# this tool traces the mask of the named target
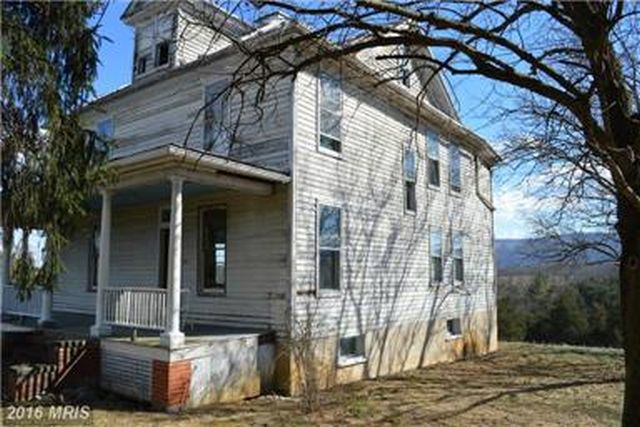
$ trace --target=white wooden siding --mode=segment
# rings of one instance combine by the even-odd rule
[[[113,118],[116,148],[112,154],[116,158],[138,151],[169,144],[185,145],[202,150],[203,145],[204,91],[206,85],[228,78],[238,65],[239,57],[229,57],[165,79],[107,102],[85,113],[82,119],[87,126],[95,127],[98,121],[106,117]],[[245,101],[241,103],[239,96],[234,96],[231,107],[232,117],[242,124],[237,131],[238,143],[234,144],[230,156],[236,159],[285,172],[290,171],[289,154],[291,103],[291,81],[281,80],[268,87],[264,100],[256,106],[254,102],[255,87],[244,87]],[[264,114],[258,124],[255,119],[259,113]]]
[[[296,258],[295,262],[296,316],[303,318],[311,313],[321,325],[319,334],[356,333],[382,326],[416,319],[445,318],[467,312],[494,309],[493,288],[492,214],[476,195],[474,162],[471,154],[461,150],[462,194],[450,195],[446,145],[440,148],[441,188],[436,190],[428,189],[425,166],[426,150],[423,126],[414,133],[414,119],[403,115],[383,101],[354,87],[349,81],[345,83],[342,153],[341,158],[328,156],[317,151],[316,116],[316,78],[305,72],[298,77],[295,90],[296,104],[295,132],[296,156],[295,172],[296,186]],[[320,292],[319,298],[310,293],[316,286],[316,263],[315,208],[317,199],[343,206],[342,292],[336,293]],[[417,214],[405,213],[402,177],[402,148],[409,140],[418,146],[417,202]],[[444,286],[438,289],[429,287],[429,261],[428,230],[430,225],[441,226],[444,232]],[[455,291],[452,287],[452,259],[450,252],[449,235],[454,230],[464,231],[465,292]]]
[[[176,65],[182,65],[193,61],[226,47],[230,42],[229,38],[202,23],[183,10],[178,9],[178,22],[176,34]]]

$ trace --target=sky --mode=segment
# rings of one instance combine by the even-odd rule
[[[99,51],[100,63],[95,88],[98,96],[104,95],[130,83],[132,75],[133,30],[119,20],[129,1],[121,0],[111,1],[101,22],[100,33],[111,40],[104,40]],[[495,85],[482,78],[467,76],[463,78],[453,78],[449,79],[463,124],[489,141],[495,148],[499,149],[501,139],[513,124],[496,118],[495,105],[505,100],[496,91]],[[531,195],[527,188],[513,181],[518,181],[508,167],[503,165],[498,167],[494,173],[494,204],[497,208],[495,214],[495,228],[496,238],[522,238],[531,236],[532,232],[527,215],[535,210],[541,203],[535,196]]]

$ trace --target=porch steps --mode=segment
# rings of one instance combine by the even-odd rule
[[[6,379],[5,393],[5,399],[13,402],[33,400],[45,394],[58,390],[64,386],[85,382],[92,379],[97,380],[99,347],[97,342],[85,340],[56,340],[42,343],[38,346],[32,346],[29,360],[9,366]],[[20,351],[21,358],[25,358],[25,351]],[[43,355],[46,360],[43,364]]]

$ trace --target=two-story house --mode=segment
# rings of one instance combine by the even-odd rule
[[[188,0],[175,2],[132,2],[121,18],[135,30],[132,84],[93,101],[83,112],[84,123],[115,143],[109,158],[118,178],[93,201],[95,216],[69,244],[64,255],[66,269],[55,292],[46,299],[54,320],[73,313],[91,325],[91,335],[100,339],[102,387],[169,408],[253,396],[270,387],[295,394],[302,369],[293,349],[300,337],[312,337],[313,363],[322,386],[392,373],[497,349],[497,338],[491,169],[499,157],[485,141],[460,123],[444,80],[411,62],[392,64],[377,60],[380,48],[301,71],[296,77],[272,81],[257,106],[252,96],[259,87],[246,87],[246,97],[224,92],[245,57],[233,39],[258,44],[307,30],[292,20],[275,14],[250,24],[210,4]],[[133,328],[139,331],[136,340],[121,331]],[[426,96],[415,102],[428,80]],[[392,71],[398,78],[385,83]]]

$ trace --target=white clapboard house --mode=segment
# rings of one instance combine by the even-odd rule
[[[487,142],[460,123],[445,79],[414,63],[375,59],[388,48],[372,49],[342,60],[323,63],[300,72],[296,77],[269,82],[258,113],[251,86],[244,102],[239,95],[220,96],[245,57],[235,40],[257,46],[309,30],[278,13],[249,24],[209,3],[188,0],[171,2],[132,2],[121,18],[135,33],[133,60],[132,83],[92,102],[82,113],[85,125],[114,142],[109,161],[118,178],[91,201],[94,215],[69,243],[64,255],[65,269],[54,292],[23,303],[12,299],[12,288],[5,289],[4,309],[55,321],[59,329],[75,327],[100,340],[100,385],[115,392],[170,408],[254,396],[269,389],[296,394],[304,368],[294,350],[306,344],[316,354],[311,363],[321,386],[374,377],[497,349],[495,269],[491,169],[499,158]],[[417,97],[428,81],[426,96]]]

